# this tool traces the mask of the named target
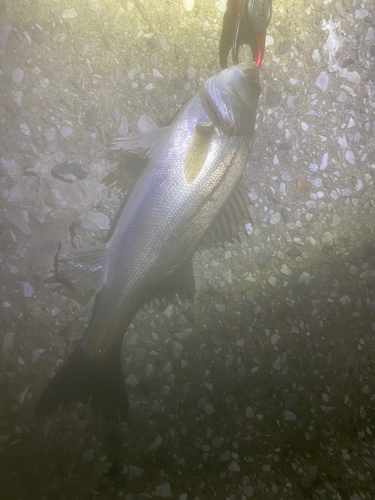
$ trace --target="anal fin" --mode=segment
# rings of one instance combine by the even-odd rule
[[[62,271],[63,276],[73,283],[77,282],[81,282],[86,285],[100,291],[105,281],[107,246],[105,245],[100,245],[79,249],[75,251],[59,262],[59,272]]]

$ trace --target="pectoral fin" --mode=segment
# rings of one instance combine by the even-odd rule
[[[175,126],[171,125],[169,126],[155,129],[149,132],[142,134],[138,134],[132,137],[127,138],[125,137],[116,138],[110,148],[112,150],[118,150],[120,149],[134,153],[144,158],[149,158],[157,165],[160,161]]]
[[[61,270],[66,277],[73,283],[79,281],[99,291],[100,291],[105,281],[107,248],[106,245],[99,245],[80,249],[73,252],[59,263],[59,271]]]
[[[184,174],[186,181],[190,184],[197,178],[204,164],[214,131],[214,125],[210,123],[211,124],[197,124],[190,139],[189,145],[184,162]]]
[[[223,244],[226,242],[231,242],[233,238],[237,238],[240,231],[241,232],[246,232],[244,219],[251,219],[248,206],[249,200],[246,192],[241,183],[235,189],[203,237],[200,242],[200,246],[205,248],[219,244]]]

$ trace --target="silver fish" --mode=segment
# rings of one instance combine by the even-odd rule
[[[235,192],[248,160],[252,142],[258,98],[260,94],[259,71],[254,63],[242,63],[223,71],[207,80],[202,89],[185,104],[170,126],[132,137],[117,139],[112,149],[121,149],[145,156],[149,161],[136,184],[119,218],[109,241],[101,246],[82,249],[72,254],[61,266],[67,275],[82,280],[100,290],[86,333],[66,362],[46,387],[36,407],[37,413],[47,413],[76,400],[89,400],[94,411],[109,419],[116,420],[127,418],[128,403],[121,363],[121,345],[126,330],[139,309],[159,285],[180,273],[189,276],[194,291],[193,275],[187,272],[192,254],[219,214],[226,210],[226,202],[230,201],[232,208],[227,210],[227,218],[235,220],[242,198]]]

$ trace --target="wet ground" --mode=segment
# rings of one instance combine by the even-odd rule
[[[102,241],[137,175],[106,156],[113,138],[165,124],[206,78],[219,71],[218,48],[224,1],[196,0],[192,11],[187,12],[183,0],[139,2],[125,1],[27,1],[0,2],[0,194],[1,336],[0,487],[1,499],[127,499],[155,498],[196,499],[371,499],[375,497],[375,324],[374,159],[375,1],[276,1],[261,78],[263,93],[260,100],[255,143],[245,177],[253,221],[238,242],[198,253],[194,261],[198,290],[194,301],[154,302],[140,310],[124,339],[125,374],[132,406],[127,424],[116,425],[99,419],[80,403],[44,419],[36,419],[33,408],[43,388],[85,331],[94,299],[87,290],[67,298],[68,290],[49,282],[60,244],[63,251]]]

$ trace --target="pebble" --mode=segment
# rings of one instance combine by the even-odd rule
[[[324,93],[327,90],[329,82],[329,77],[326,71],[322,71],[317,78],[315,82],[315,86]]]
[[[138,385],[138,381],[135,375],[133,373],[126,378],[125,383],[126,385],[134,387]]]
[[[368,16],[369,14],[369,12],[365,9],[362,8],[355,11],[355,18],[358,19],[362,19]]]
[[[133,80],[137,74],[141,71],[141,67],[137,64],[134,68],[129,71],[127,75],[130,80]]]
[[[365,41],[375,40],[374,39],[374,28],[370,27],[367,30],[365,37]]]
[[[45,351],[45,349],[37,349],[32,352],[31,360],[33,363],[37,361]]]
[[[19,125],[20,132],[25,135],[29,136],[30,135],[30,131],[28,125],[25,123],[23,123]]]
[[[83,452],[82,457],[83,462],[89,462],[94,460],[95,456],[95,454],[94,449],[87,449]]]
[[[82,222],[82,227],[90,231],[94,232],[104,230],[109,230],[111,221],[108,216],[100,212],[92,212],[87,214],[85,218]]]
[[[62,14],[62,19],[73,19],[79,16],[74,8],[69,8],[65,10],[64,10]]]
[[[24,297],[28,298],[32,296],[34,294],[34,290],[32,286],[27,282],[24,282],[23,285],[23,289]]]
[[[13,348],[13,344],[14,334],[12,333],[6,333],[4,337],[2,349],[5,352],[9,351]]]
[[[12,79],[14,83],[20,83],[23,79],[24,75],[24,71],[23,70],[18,68],[18,69],[13,70],[11,74]]]
[[[157,69],[153,68],[152,73],[153,73],[153,77],[158,78],[164,78],[163,76]]]
[[[163,37],[159,36],[158,35],[158,39],[160,46],[163,51],[167,52],[171,49],[170,48]]]
[[[13,90],[10,95],[13,102],[15,102],[18,106],[22,107],[23,92],[21,91],[17,91]]]
[[[332,243],[333,239],[333,237],[332,233],[328,232],[323,233],[322,242],[324,244],[328,244]]]
[[[232,471],[233,472],[239,472],[241,470],[237,462],[233,460],[229,466],[228,465],[228,470]]]
[[[339,299],[342,304],[344,305],[351,302],[351,300],[349,296],[345,295],[343,296]]]
[[[320,56],[319,50],[318,49],[314,49],[312,54],[312,58],[314,61],[319,63],[321,59]]]
[[[290,275],[292,272],[290,268],[285,264],[282,265],[280,270],[282,274],[286,275]]]
[[[277,224],[279,223],[281,219],[281,215],[279,213],[275,213],[271,215],[270,219],[270,223],[273,225]]]
[[[276,285],[277,281],[275,277],[271,276],[268,279],[268,284],[269,282],[270,286],[274,287]]]
[[[299,284],[303,283],[307,285],[311,283],[312,279],[311,275],[307,272],[302,272],[302,274],[299,279],[298,282]]]
[[[68,126],[63,126],[60,131],[61,135],[66,138],[70,136],[73,132],[73,131],[72,127]]]
[[[345,152],[345,158],[347,162],[353,165],[355,165],[355,160],[354,153],[351,151],[349,150]]]
[[[224,312],[225,310],[225,305],[221,304],[214,304],[214,306],[216,310],[216,311],[220,312]]]
[[[153,119],[148,115],[146,114],[142,114],[144,115],[141,115],[137,122],[137,126],[139,131],[143,133],[149,132],[154,129],[158,127],[157,126]]]
[[[66,33],[60,33],[55,35],[51,38],[57,43],[59,43],[61,44],[65,42],[67,36]]]
[[[43,134],[46,141],[48,142],[54,139],[55,139],[55,128],[53,128],[45,130],[44,134]]]
[[[136,466],[130,466],[129,468],[129,472],[131,476],[136,477],[140,477],[144,473],[144,469],[140,468]]]
[[[6,219],[16,227],[21,233],[22,234],[27,236],[31,234],[31,231],[25,219],[24,218],[19,216],[13,212],[7,212],[5,215]]]
[[[167,497],[169,498],[171,495],[171,491],[170,484],[168,483],[163,483],[165,484],[157,485],[155,488],[155,492],[156,496]]]
[[[225,13],[226,9],[226,0],[218,0],[217,2],[216,0],[215,6],[221,13]]]
[[[189,78],[192,79],[194,78],[196,72],[194,68],[192,67],[188,67],[187,72]]]
[[[212,446],[216,448],[220,448],[223,444],[224,443],[224,439],[221,437],[215,437],[212,442]]]
[[[13,29],[12,26],[13,25],[7,24],[5,25],[0,26],[0,45],[3,47],[5,47],[7,43],[9,35]]]
[[[243,487],[243,493],[247,498],[251,498],[254,492],[254,488],[252,487],[253,486],[247,485]]]
[[[274,369],[280,371],[282,367],[281,364],[281,356],[278,356],[272,366],[273,366]]]
[[[266,268],[271,258],[271,255],[266,252],[260,252],[256,254],[255,261],[261,268]]]
[[[284,419],[287,421],[295,421],[296,419],[296,415],[292,412],[288,410],[284,410]]]

